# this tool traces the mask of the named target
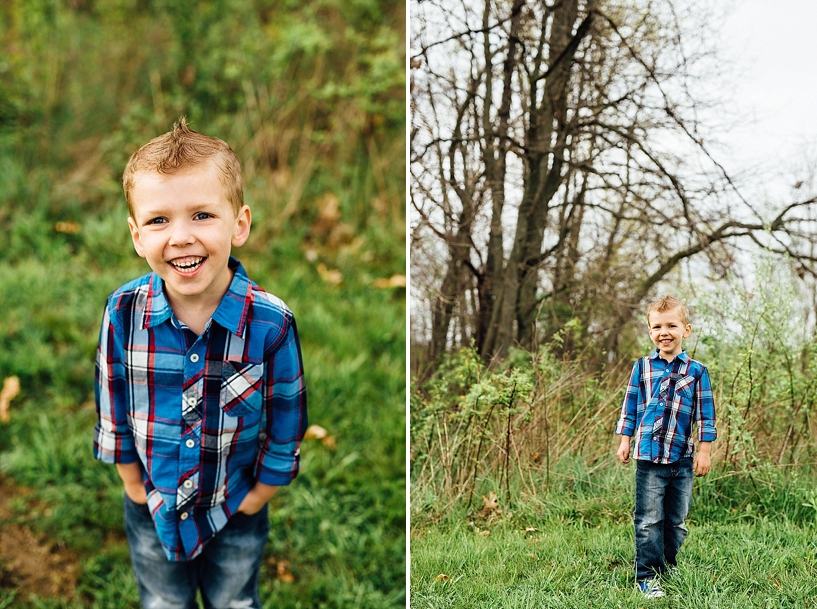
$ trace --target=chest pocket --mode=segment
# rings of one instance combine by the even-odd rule
[[[261,410],[263,397],[262,390],[262,381],[264,368],[264,364],[244,364],[240,362],[224,361],[222,368],[222,379],[220,393],[220,406],[227,415],[238,417],[256,413]]]
[[[679,378],[675,388],[675,395],[678,396],[680,403],[684,408],[691,409],[693,400],[695,377],[690,375]]]

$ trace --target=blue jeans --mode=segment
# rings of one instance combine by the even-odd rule
[[[693,458],[684,458],[670,464],[657,464],[647,461],[637,460],[634,521],[636,554],[635,565],[637,581],[649,580],[677,565],[677,554],[687,534],[685,521],[689,508],[694,479]]]
[[[241,513],[234,514],[225,527],[206,543],[202,553],[190,562],[173,562],[168,560],[163,551],[147,506],[138,504],[125,495],[124,503],[125,525],[133,568],[139,590],[142,606],[146,609],[197,609],[196,592],[200,589],[205,609],[260,609],[261,605],[258,593],[258,580],[263,551],[269,532],[268,505],[252,516]]]

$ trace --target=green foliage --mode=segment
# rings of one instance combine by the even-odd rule
[[[727,279],[727,288],[691,301],[701,328],[697,355],[708,363],[713,379],[718,379],[716,397],[719,408],[719,438],[725,457],[734,467],[749,468],[765,462],[783,463],[814,462],[815,448],[808,423],[815,409],[815,390],[817,382],[817,346],[807,329],[807,309],[797,304],[806,302],[793,274],[781,272],[780,262],[769,255],[759,260],[756,269],[756,289],[748,289],[732,277]]]
[[[501,370],[489,370],[473,348],[460,350],[444,358],[433,376],[412,391],[411,418],[413,514],[444,514],[458,502],[465,501],[469,508],[482,493],[501,490],[507,494],[531,498],[548,492],[552,460],[554,464],[565,453],[581,454],[594,461],[608,446],[622,374],[614,373],[601,380],[583,369],[584,361],[562,359],[554,354],[562,349],[560,343],[541,348],[535,355],[513,348]],[[533,489],[531,477],[545,471],[544,484]]]

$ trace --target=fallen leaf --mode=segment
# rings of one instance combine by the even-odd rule
[[[529,554],[526,555],[533,561],[537,561],[538,559],[538,557],[534,554],[529,553]]]
[[[336,269],[329,269],[322,263],[317,264],[317,270],[320,277],[325,281],[333,285],[339,285],[342,281],[342,275],[340,271]]]
[[[60,233],[64,233],[67,235],[75,235],[82,230],[82,225],[77,222],[57,222],[54,226],[54,230]]]
[[[484,504],[483,511],[490,511],[496,509],[498,506],[498,497],[492,490],[487,497],[484,495],[482,496]]]
[[[445,574],[440,574],[434,577],[435,582],[436,581],[445,581],[449,580],[449,576]]]
[[[486,537],[490,536],[491,533],[490,530],[481,530],[479,531],[478,531],[481,536]]]
[[[381,278],[374,281],[372,285],[376,288],[382,289],[397,288],[406,288],[406,277],[403,275],[394,275],[389,278]]]
[[[18,395],[20,390],[20,384],[18,376],[10,376],[5,379],[3,385],[2,390],[0,390],[0,421],[6,423],[10,421],[9,409],[11,400]]]
[[[327,430],[317,425],[310,425],[305,432],[304,439],[316,439],[320,440],[328,436]]]
[[[66,221],[60,221],[55,224],[55,231],[60,233],[69,234],[75,234],[81,231],[81,226],[79,223]]]
[[[316,425],[310,425],[305,432],[304,439],[309,440],[311,439],[320,440],[322,444],[331,450],[336,449],[336,437],[329,435],[328,431],[320,426]]]
[[[538,529],[534,527],[526,527],[525,530],[525,532],[536,532]]]
[[[288,583],[294,583],[295,579],[294,575],[288,571],[289,562],[285,560],[282,560],[277,562],[277,578],[281,581]]]
[[[318,213],[318,219],[325,222],[334,223],[340,220],[340,202],[338,197],[332,193],[326,193],[322,198],[317,201]]]

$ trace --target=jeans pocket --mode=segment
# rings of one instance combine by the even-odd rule
[[[257,512],[253,514],[249,514],[242,512],[237,512],[232,515],[228,521],[227,527],[232,529],[243,530],[251,530],[268,521],[269,507],[268,503]]]

